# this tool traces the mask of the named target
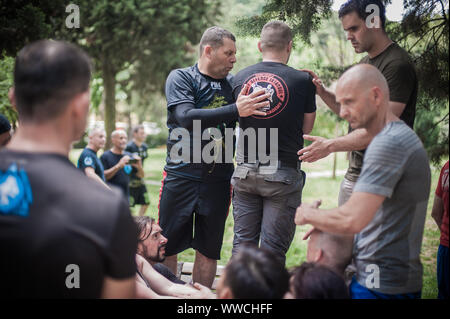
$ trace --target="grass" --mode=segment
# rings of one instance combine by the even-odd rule
[[[422,297],[428,299],[437,297],[436,266],[436,256],[439,243],[440,233],[431,216],[431,210],[440,169],[432,167],[432,181],[421,254],[421,258],[424,269]],[[146,185],[150,196],[150,206],[146,214],[158,220],[158,207],[160,184],[167,150],[163,147],[149,150],[149,157],[145,162],[144,168],[146,175],[146,180],[153,184]],[[307,178],[302,200],[307,203],[317,199],[322,199],[322,208],[331,208],[336,207],[340,184],[344,176],[340,175],[333,179],[329,177]],[[310,226],[309,225],[297,227],[295,236],[286,257],[286,264],[288,268],[299,265],[306,260],[306,242],[301,239]],[[232,207],[226,222],[226,226],[219,264],[225,266],[231,256],[233,236],[233,228]],[[333,163],[333,155],[314,163],[303,163],[303,169],[307,174],[315,172],[331,171]],[[179,261],[194,262],[194,249],[189,249],[178,255]],[[345,153],[337,153],[337,170],[345,170],[348,165]],[[71,161],[76,163],[81,150],[75,149],[70,154]],[[136,215],[139,208],[131,208],[132,214]]]

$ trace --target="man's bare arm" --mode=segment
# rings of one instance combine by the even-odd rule
[[[314,162],[325,157],[334,152],[342,152],[362,150],[367,148],[373,137],[368,133],[366,129],[357,129],[346,135],[331,139],[326,139],[322,137],[314,136],[304,135],[304,139],[314,142],[310,145],[300,150],[297,154],[299,155],[299,159],[305,162]],[[390,101],[389,104],[392,111],[398,118],[405,108],[405,104],[397,102]]]
[[[316,112],[311,112],[313,113],[306,113],[304,114],[303,125],[302,129],[304,134],[308,134],[312,131],[314,124],[316,116]]]
[[[310,224],[314,227],[322,231],[336,234],[351,235],[358,233],[368,225],[385,199],[384,196],[369,193],[359,192],[355,192],[345,204],[337,208],[328,210],[318,209],[316,204],[303,204],[297,208],[295,219],[295,223],[298,225]]]
[[[128,155],[124,155],[117,164],[110,168],[104,170],[105,179],[108,180],[114,177],[116,173],[126,165],[129,161],[130,157]]]
[[[110,189],[110,187],[96,174],[94,169],[91,167],[86,167],[84,170],[85,174],[90,178],[100,183],[106,187],[106,188]]]
[[[435,196],[433,206],[431,214],[436,223],[440,230],[441,227],[444,210],[444,205],[442,198],[436,195]]]
[[[312,81],[313,83],[316,87],[316,93],[332,111],[338,115],[339,115],[340,111],[340,105],[336,101],[335,93],[330,90],[325,88],[322,81],[320,79],[313,71],[306,69],[300,69],[300,71],[308,72],[312,77]]]
[[[346,135],[331,139],[327,139],[322,137],[306,135],[302,136],[307,140],[314,142],[312,144],[298,151],[299,159],[305,162],[314,162],[325,157],[334,152],[340,152],[362,150],[366,148],[371,143],[372,138],[365,129],[357,129]]]

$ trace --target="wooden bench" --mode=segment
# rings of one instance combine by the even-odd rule
[[[177,267],[177,277],[183,281],[189,284],[192,280],[193,263],[189,262],[178,262]],[[212,285],[212,290],[216,290],[217,283],[224,270],[225,266],[217,265],[216,276]]]

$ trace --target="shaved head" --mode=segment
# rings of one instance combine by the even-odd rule
[[[281,51],[288,47],[293,38],[291,29],[287,24],[281,21],[271,21],[265,24],[261,32],[260,40],[261,46],[262,51]]]
[[[352,67],[343,74],[340,78],[338,82],[337,87],[347,85],[352,86],[354,90],[362,90],[369,89],[374,87],[378,87],[383,93],[389,102],[389,91],[388,84],[385,78],[381,72],[375,67],[371,65],[367,64],[359,64]]]
[[[340,78],[336,87],[336,100],[340,105],[340,116],[348,121],[352,129],[365,128],[369,130],[372,128],[376,130],[379,126],[380,120],[384,119],[389,111],[389,88],[386,80],[380,71],[373,66],[366,64],[358,64],[345,72]]]
[[[123,135],[127,136],[126,132],[123,130],[115,130],[111,133],[111,137],[114,138],[118,137],[122,135]]]
[[[98,134],[105,133],[105,130],[103,128],[99,127],[95,127],[93,128],[89,131],[88,135],[90,138]]]
[[[123,130],[114,130],[111,134],[111,140],[113,145],[115,149],[121,151],[125,150],[127,142],[127,133]]]
[[[315,229],[311,234],[308,242],[307,253],[307,262],[317,262],[329,267],[343,276],[346,266],[351,263],[353,244],[353,236],[349,236],[337,235],[325,232]]]

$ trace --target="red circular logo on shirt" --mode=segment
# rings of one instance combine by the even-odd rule
[[[286,84],[282,78],[274,74],[270,73],[257,73],[247,78],[244,82],[245,87],[244,94],[247,95],[259,90],[263,90],[271,95],[268,99],[271,105],[260,109],[261,111],[266,112],[266,116],[254,115],[252,117],[260,119],[268,119],[273,117],[277,115],[284,109],[288,102],[289,98],[289,92]]]

